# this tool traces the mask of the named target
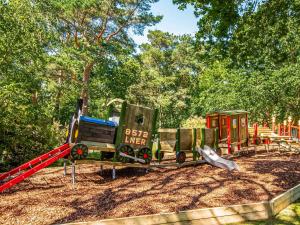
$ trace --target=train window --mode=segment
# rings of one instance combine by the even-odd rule
[[[237,128],[237,119],[233,119],[232,121],[232,125],[234,129]]]
[[[213,119],[212,122],[212,126],[213,128],[217,126],[217,120]]]
[[[241,118],[241,126],[244,127],[246,126],[246,119],[245,118]]]
[[[222,118],[222,125],[225,125],[226,123],[226,122],[225,118]]]
[[[140,125],[143,125],[144,123],[144,116],[141,114],[140,114],[136,116],[135,121],[137,123]]]

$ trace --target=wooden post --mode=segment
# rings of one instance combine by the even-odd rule
[[[281,124],[279,122],[278,127],[278,136],[281,136]]]
[[[116,177],[116,173],[115,166],[113,166],[112,173],[112,179],[114,180]]]
[[[227,116],[227,140],[228,150],[228,154],[232,153],[231,152],[231,117],[229,116]]]
[[[158,157],[158,162],[160,165],[161,159],[162,161],[161,156],[162,156],[161,151],[160,137],[159,135],[157,139],[158,147],[157,151]]]
[[[217,152],[219,141],[218,133],[219,134],[218,128],[215,128],[215,132],[214,147]]]
[[[275,133],[276,125],[275,126],[276,119],[274,115],[272,118],[272,129],[273,133]]]
[[[283,127],[283,136],[287,135],[286,134],[286,130],[287,122],[288,121],[284,120]]]
[[[249,134],[248,125],[248,114],[246,114],[246,137],[249,138]],[[247,142],[247,146],[248,148],[249,141],[248,139]]]
[[[201,131],[201,142],[200,146],[203,150],[205,143],[205,128],[202,128]]]
[[[100,175],[103,175],[103,165],[100,165]]]
[[[75,162],[72,162],[71,169],[72,167],[72,183],[74,186],[75,182]]]
[[[208,128],[212,127],[210,125],[210,116],[206,116],[206,127]]]
[[[253,143],[254,144],[256,145],[256,141],[258,136],[258,125],[256,122],[253,126],[254,130]]]
[[[193,142],[192,146],[193,160],[196,161],[197,160],[196,153],[196,143],[197,135],[196,128],[193,128]]]
[[[180,143],[181,143],[180,138],[180,128],[178,128],[176,134],[176,143],[175,147],[176,149],[176,157],[178,152],[179,154],[180,150],[180,146],[181,148]]]
[[[289,122],[288,125],[288,136],[291,137],[291,122]]]
[[[292,133],[291,135],[292,119],[292,118],[290,115],[288,118],[288,136],[291,138]]]
[[[115,142],[115,146],[119,146],[119,143],[120,145],[122,141],[123,129],[123,125],[125,124],[125,120],[127,107],[127,103],[125,100],[122,104],[121,112],[120,117],[119,128],[120,128],[122,129],[117,129],[117,132]],[[114,156],[114,161],[116,161],[116,159]]]
[[[64,165],[63,163],[64,167],[64,175],[65,177],[67,172],[66,163],[66,159],[64,157]]]
[[[300,119],[298,122],[298,143],[300,140]]]
[[[218,133],[219,137],[219,140],[221,140],[222,134],[222,116],[218,115],[219,129],[219,135]]]
[[[241,125],[240,116],[238,116],[238,121],[237,119],[238,123],[237,126],[238,126],[237,130],[238,128],[238,144],[237,147],[238,145],[238,150],[240,150],[241,146],[240,141],[241,143],[240,134],[240,127]]]
[[[157,124],[158,119],[159,111],[160,110],[156,109],[155,108],[152,121],[152,125],[151,132],[153,139],[157,133],[158,125],[157,126],[158,122]],[[149,147],[151,150],[153,146],[153,142],[151,140]]]

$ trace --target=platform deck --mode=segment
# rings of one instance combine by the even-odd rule
[[[165,163],[159,163],[157,162],[149,164],[131,163],[114,162],[110,161],[106,161],[90,160],[79,160],[75,162],[76,165],[85,164],[92,164],[101,166],[105,166],[124,167],[143,168],[160,168],[173,167],[177,167],[177,168],[191,165],[195,165],[202,164],[206,162],[205,160],[192,161],[188,161],[181,164],[175,162]]]

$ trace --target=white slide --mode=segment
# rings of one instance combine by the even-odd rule
[[[239,168],[237,164],[233,161],[222,158],[211,148],[210,147],[205,145],[204,148],[205,149],[198,148],[197,151],[204,157],[205,161],[214,166],[230,170],[231,171],[235,169],[239,171]]]

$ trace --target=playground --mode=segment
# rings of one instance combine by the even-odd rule
[[[300,200],[300,11],[299,1],[271,0],[207,1],[193,0],[70,0],[66,1],[48,0],[2,0],[0,6],[0,225],[60,224],[65,225],[225,225],[257,221],[286,223],[279,216],[280,212]],[[289,223],[299,225],[299,216],[294,216]]]
[[[7,224],[51,224],[86,221],[93,221],[101,219],[133,216],[159,213],[174,212],[191,209],[257,202],[268,200],[298,184],[300,179],[300,154],[273,151],[268,153],[264,151],[264,147],[260,146],[256,155],[236,157],[234,161],[239,165],[241,171],[229,171],[206,164],[175,169],[167,168],[155,168],[147,173],[143,169],[129,168],[119,169],[115,180],[111,179],[111,167],[104,168],[103,175],[99,175],[100,169],[97,165],[77,165],[76,186],[72,185],[70,176],[71,168],[67,167],[67,175],[63,177],[63,167],[52,167],[44,169],[10,189],[1,195],[0,211],[7,213],[0,215],[0,220]]]

